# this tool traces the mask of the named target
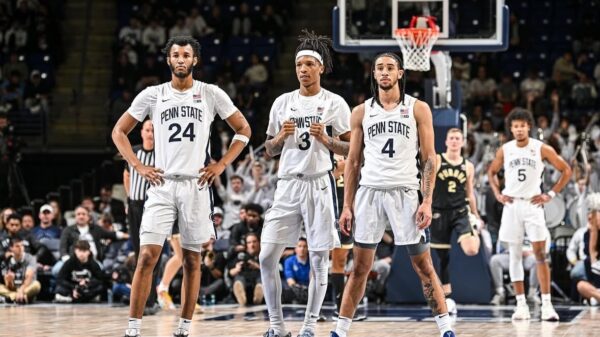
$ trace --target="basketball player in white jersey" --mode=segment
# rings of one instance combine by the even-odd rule
[[[268,139],[265,144],[267,153],[272,156],[281,154],[278,172],[279,177],[272,207],[266,213],[261,239],[260,267],[265,300],[269,311],[270,325],[264,337],[291,336],[284,325],[281,303],[281,286],[278,263],[285,248],[295,246],[300,236],[303,222],[306,231],[311,271],[308,299],[304,322],[298,336],[311,337],[315,335],[316,322],[327,290],[328,278],[329,250],[340,245],[335,223],[337,218],[336,189],[332,174],[334,153],[344,155],[348,153],[350,133],[350,109],[343,98],[321,87],[320,82],[321,73],[332,71],[330,51],[331,40],[304,30],[299,39],[300,43],[296,50],[295,67],[300,89],[278,96],[271,109],[267,133]]]
[[[393,53],[384,53],[377,56],[373,62],[372,87],[373,97],[355,108],[352,113],[350,149],[344,174],[345,182],[344,208],[340,220],[340,229],[348,234],[355,220],[354,237],[354,266],[346,285],[337,326],[331,337],[346,337],[356,308],[364,294],[368,275],[372,268],[376,247],[382,238],[388,222],[393,229],[395,244],[405,246],[410,256],[413,267],[421,280],[425,297],[432,310],[442,337],[454,337],[442,287],[433,267],[430,253],[428,227],[431,221],[436,158],[432,114],[427,104],[404,93],[405,76],[401,59]]]
[[[212,218],[212,197],[209,186],[242,151],[249,141],[251,130],[246,120],[224,91],[215,86],[194,80],[192,76],[193,67],[198,63],[200,45],[192,37],[178,36],[170,39],[163,51],[172,73],[172,81],[144,89],[134,100],[131,106],[122,116],[113,129],[112,138],[120,152],[131,167],[153,185],[149,188],[140,230],[140,243],[141,249],[132,285],[128,327],[124,336],[140,336],[143,308],[151,286],[150,277],[161,252],[163,243],[170,233],[174,220],[178,220],[183,257],[184,283],[187,288],[186,295],[182,302],[182,313],[174,337],[188,336],[192,317],[197,299],[200,285],[200,253],[202,244],[215,236]],[[127,135],[137,123],[143,121],[147,115],[152,119],[155,138],[155,167],[142,165],[132,151]],[[229,149],[218,162],[208,164],[210,160],[210,149],[209,136],[212,123],[218,114],[236,133]]]
[[[554,149],[538,140],[529,137],[530,131],[533,125],[533,118],[530,112],[521,108],[515,108],[507,117],[507,123],[514,139],[504,144],[498,151],[488,170],[489,182],[497,200],[504,205],[498,239],[509,244],[509,273],[516,294],[517,304],[515,311],[511,318],[517,320],[525,320],[530,318],[529,308],[526,302],[524,284],[524,274],[522,262],[522,244],[525,232],[532,244],[537,263],[537,274],[542,295],[541,320],[558,321],[558,316],[552,305],[550,295],[550,273],[546,258],[546,245],[547,233],[543,205],[554,197],[561,191],[568,182],[571,176],[571,170],[568,164],[556,153]],[[561,172],[560,179],[548,192],[542,192],[542,177],[544,170],[544,161],[547,161]],[[501,192],[496,175],[504,167],[505,186]]]

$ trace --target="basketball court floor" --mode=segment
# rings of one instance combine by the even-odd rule
[[[72,305],[61,305],[49,303],[26,306],[0,305],[0,336],[36,337],[41,336],[122,336],[127,322],[128,308],[124,306],[110,306],[106,304]],[[511,322],[512,307],[472,306],[459,306],[459,316],[454,324],[458,337],[593,337],[600,336],[600,307],[559,306],[555,307],[561,318],[561,322],[539,322],[539,308],[533,308],[531,322]],[[349,337],[413,337],[438,337],[439,333],[428,309],[421,306],[379,306],[371,305],[361,311],[369,316],[366,320],[353,323]],[[268,325],[267,313],[265,305],[241,308],[236,305],[218,305],[205,308],[205,313],[194,317],[191,336],[205,337],[214,336],[225,337],[262,336]],[[142,331],[144,337],[157,336],[171,336],[178,319],[177,313],[172,311],[161,311],[157,315],[144,318]],[[303,306],[284,306],[284,316],[292,335],[296,336],[303,320],[304,310]],[[331,320],[332,306],[325,306],[323,313],[329,320],[317,324],[317,336],[327,337],[335,325],[335,321]]]

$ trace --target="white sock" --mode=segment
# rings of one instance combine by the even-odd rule
[[[133,318],[129,317],[128,321],[128,325],[127,334],[130,335],[135,335],[140,334],[142,322],[142,319]]]
[[[496,289],[496,294],[503,296],[505,293],[505,291],[503,287],[499,287],[497,288]]]
[[[192,320],[183,318],[180,318],[178,328],[184,331],[189,332]]]
[[[516,294],[517,305],[526,305],[526,298],[524,294],[518,294],[517,296]]]
[[[283,317],[281,298],[282,289],[278,266],[279,260],[286,246],[281,244],[265,243],[261,245],[261,251],[259,257],[260,262],[261,278],[264,294],[265,303],[266,303],[269,315],[270,327],[278,335],[285,335],[286,332]]]
[[[340,337],[347,337],[347,334],[350,328],[351,322],[352,324],[352,319],[346,317],[340,316],[338,318],[337,325],[335,331],[338,335]]]
[[[329,251],[312,251],[309,253],[311,273],[311,277],[309,285],[308,298],[304,322],[300,331],[301,333],[308,331],[314,332],[324,298],[326,294],[328,281]]]
[[[542,300],[542,304],[551,304],[551,294],[549,293],[547,294],[542,294],[541,296]]]
[[[445,313],[434,317],[440,332],[443,333],[451,330],[451,321],[449,313]]]

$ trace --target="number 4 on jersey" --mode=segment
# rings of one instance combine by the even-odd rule
[[[389,158],[393,158],[394,154],[395,154],[394,145],[394,140],[393,138],[389,138],[382,149],[382,153],[387,154],[388,154]]]

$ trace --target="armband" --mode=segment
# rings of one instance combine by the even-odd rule
[[[551,190],[546,193],[546,194],[552,198],[554,198],[556,196],[556,192],[555,192],[552,190]]]
[[[249,142],[249,138],[247,136],[240,134],[235,134],[233,138],[232,137],[232,141],[237,140],[245,144],[243,145],[246,146]]]

